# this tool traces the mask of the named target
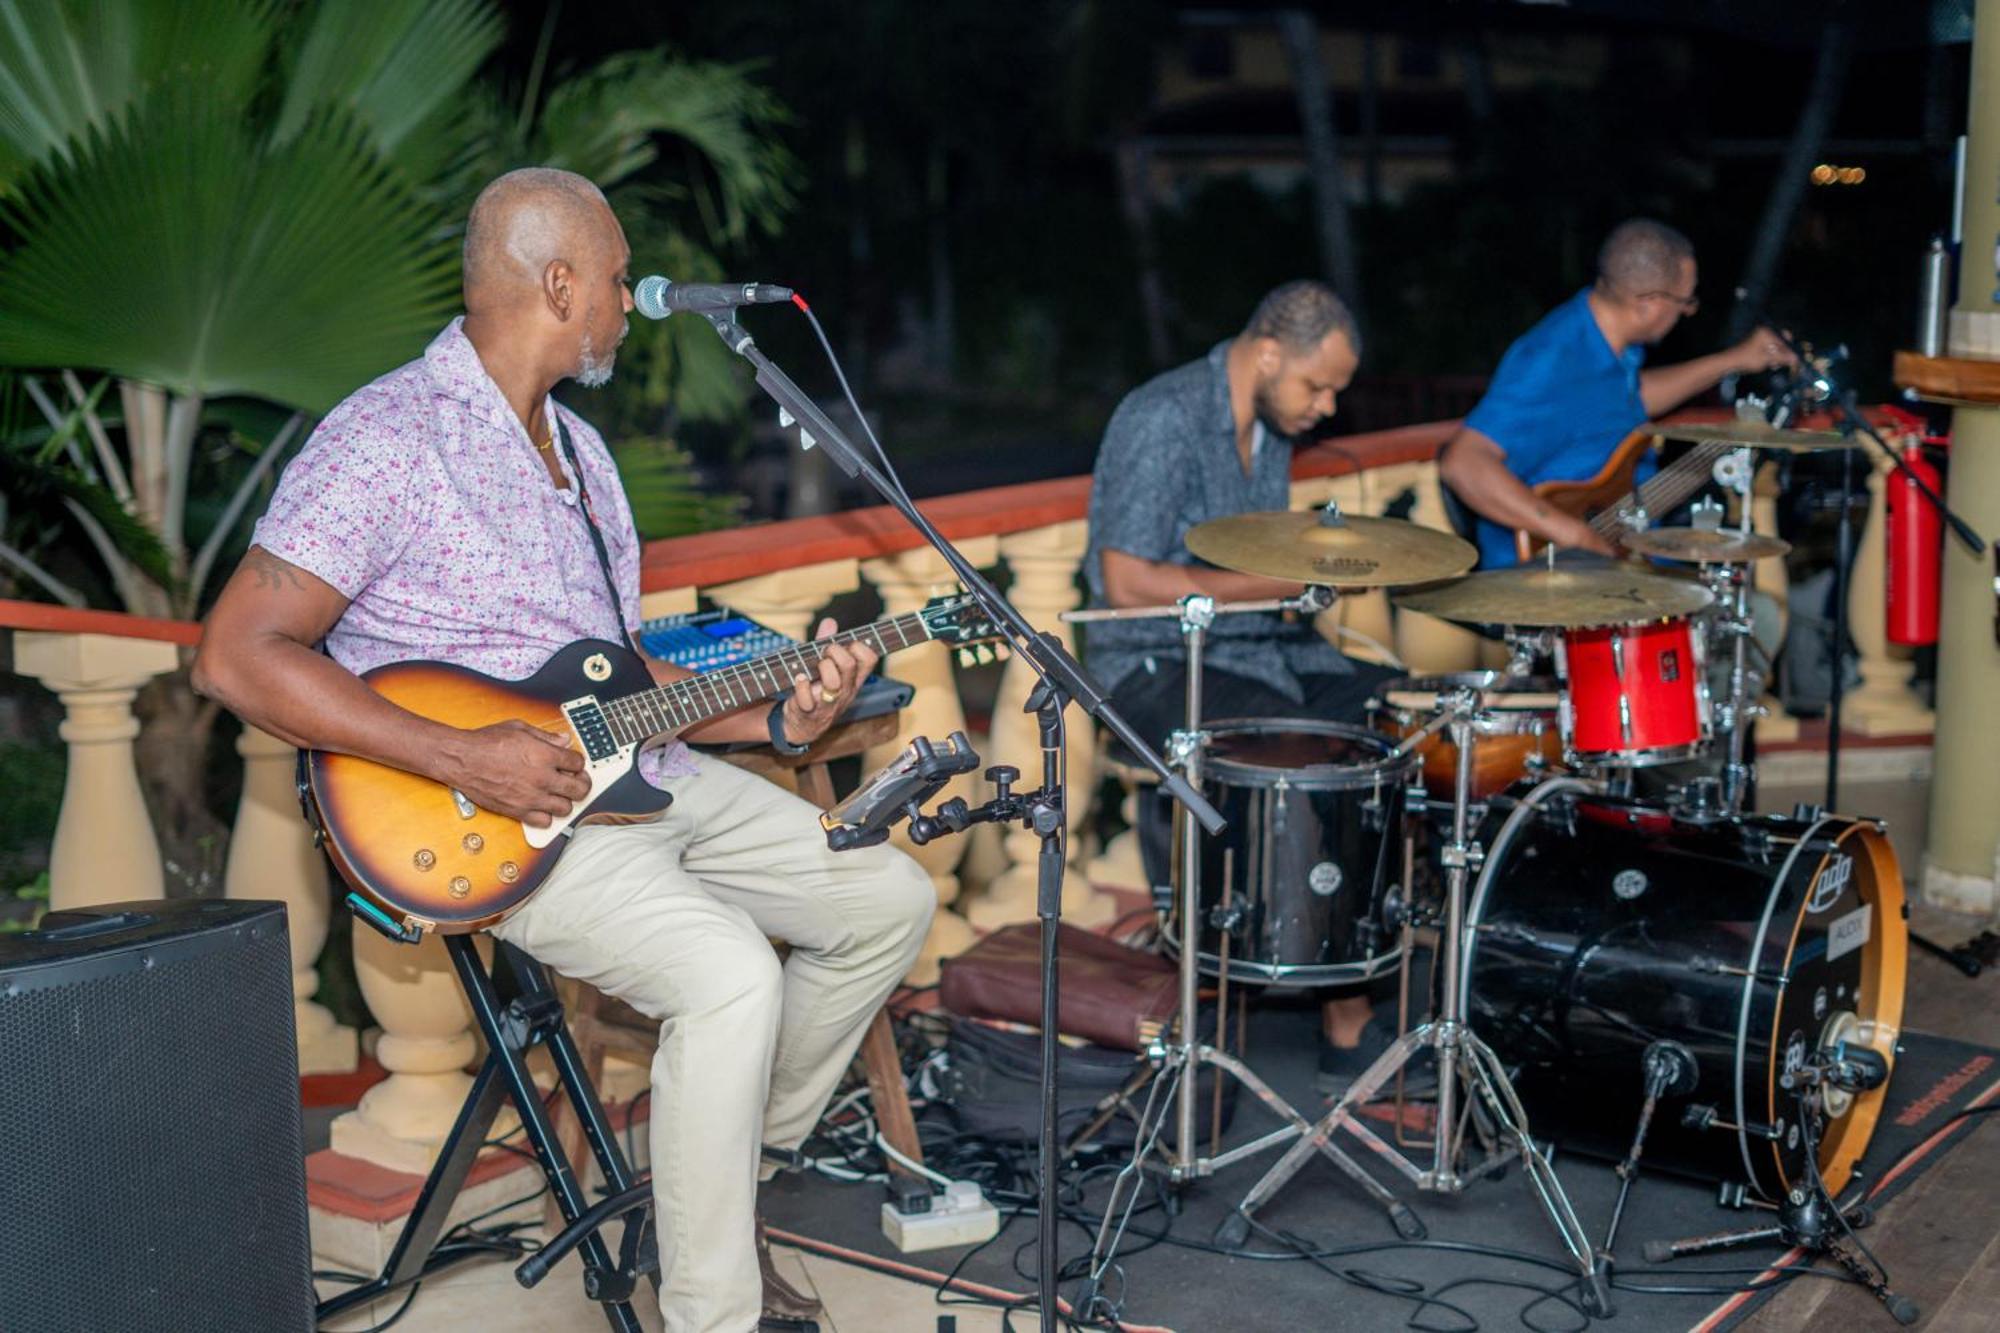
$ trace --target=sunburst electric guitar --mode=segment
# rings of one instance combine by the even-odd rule
[[[1559,511],[1586,520],[1595,532],[1616,544],[1621,534],[1634,526],[1642,528],[1674,509],[1713,478],[1715,462],[1739,446],[1724,442],[1707,442],[1696,446],[1635,488],[1632,482],[1642,455],[1652,446],[1659,429],[1649,425],[1634,432],[1621,442],[1599,473],[1586,481],[1547,481],[1531,487],[1534,494]],[[1523,530],[1515,530],[1517,558],[1525,563],[1547,544],[1543,538]]]
[[[408,938],[426,930],[462,934],[496,923],[540,887],[579,824],[650,819],[672,801],[635,771],[638,752],[648,742],[786,692],[800,673],[817,680],[819,660],[830,643],[860,643],[884,655],[934,641],[969,649],[999,635],[971,597],[933,598],[923,609],[666,685],[656,685],[644,660],[629,647],[587,639],[567,646],[525,680],[504,681],[453,665],[423,661],[382,666],[361,677],[380,695],[418,715],[467,730],[515,719],[568,738],[584,757],[591,791],[567,816],[542,829],[481,809],[451,787],[394,767],[349,755],[309,751],[302,766],[302,797],[338,870],[356,894],[354,905],[377,925]]]

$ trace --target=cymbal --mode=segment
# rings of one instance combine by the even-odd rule
[[[1694,582],[1651,574],[1624,566],[1547,568],[1540,565],[1479,573],[1437,586],[1404,592],[1393,599],[1399,607],[1473,624],[1571,628],[1628,623],[1683,616],[1701,610],[1713,601],[1712,594]]]
[[[1211,520],[1189,529],[1185,543],[1196,556],[1224,569],[1310,584],[1343,587],[1371,587],[1426,583],[1462,574],[1477,561],[1476,548],[1456,536],[1399,519],[1338,515],[1329,524],[1323,510],[1253,512]]]
[[[1857,449],[1859,442],[1836,431],[1816,429],[1811,430],[1775,427],[1759,420],[1740,420],[1731,422],[1686,424],[1660,423],[1650,427],[1655,433],[1667,438],[1703,443],[1722,443],[1751,448],[1794,451]]]
[[[1783,555],[1791,549],[1790,543],[1778,538],[1757,534],[1679,526],[1666,526],[1623,534],[1619,538],[1622,545],[1639,554],[1692,563],[1745,563]]]

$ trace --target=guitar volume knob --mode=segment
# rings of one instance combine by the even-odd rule
[[[484,843],[482,835],[476,833],[467,833],[462,840],[462,845],[467,852],[476,854],[483,850]]]
[[[432,850],[425,848],[415,852],[412,859],[415,866],[419,871],[427,871],[435,867],[436,861],[436,855]]]
[[[449,883],[449,891],[452,897],[462,899],[468,896],[471,890],[471,884],[468,877],[462,876],[456,876]]]
[[[498,868],[498,876],[503,883],[514,883],[519,877],[519,869],[516,863],[512,861],[503,861]]]

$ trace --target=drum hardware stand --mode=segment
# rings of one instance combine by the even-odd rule
[[[1634,1137],[1628,1153],[1615,1169],[1620,1185],[1603,1241],[1598,1251],[1600,1261],[1608,1271],[1615,1262],[1615,1244],[1629,1194],[1639,1174],[1643,1149],[1660,1097],[1667,1094],[1684,1095],[1694,1090],[1698,1079],[1698,1066],[1691,1052],[1680,1042],[1662,1039],[1654,1041],[1646,1049],[1643,1060],[1645,1095],[1636,1123]]]
[[[1414,749],[1425,737],[1448,728],[1457,756],[1451,837],[1440,858],[1446,870],[1442,1015],[1403,1035],[1353,1083],[1342,1099],[1272,1166],[1216,1231],[1219,1244],[1237,1245],[1247,1238],[1253,1215],[1318,1151],[1344,1166],[1349,1160],[1334,1146],[1333,1136],[1344,1128],[1424,1191],[1457,1193],[1475,1180],[1498,1172],[1518,1156],[1582,1283],[1584,1309],[1605,1318],[1611,1311],[1607,1266],[1597,1256],[1543,1150],[1528,1136],[1525,1113],[1495,1052],[1471,1029],[1462,960],[1468,885],[1485,858],[1482,847],[1470,838],[1469,811],[1480,696],[1468,688],[1440,698],[1439,715],[1403,741],[1402,749]],[[1424,1048],[1436,1051],[1438,1094],[1431,1136],[1431,1165],[1420,1168],[1355,1118],[1356,1110]],[[1490,1116],[1504,1145],[1462,1175],[1457,1167],[1468,1125],[1479,1108]],[[1462,1108],[1458,1100],[1460,1077],[1471,1096]]]
[[[1155,1153],[1164,1158],[1167,1183],[1180,1187],[1311,1131],[1310,1122],[1236,1056],[1198,1039],[1199,832],[1193,819],[1181,818],[1179,842],[1179,1004],[1175,1021],[1145,1051],[1154,1073],[1131,1161],[1116,1175],[1092,1251],[1089,1273],[1073,1307],[1087,1317],[1137,1199],[1140,1180]],[[1218,614],[1292,611],[1310,615],[1331,606],[1334,594],[1325,587],[1309,586],[1297,597],[1219,604],[1207,595],[1191,594],[1170,606],[1064,611],[1061,619],[1071,622],[1163,618],[1178,619],[1186,648],[1186,725],[1170,734],[1165,747],[1168,759],[1193,790],[1200,790],[1207,737],[1202,730],[1202,664],[1207,630]],[[1286,1123],[1262,1136],[1224,1152],[1201,1155],[1196,1130],[1199,1069],[1206,1064],[1237,1080]],[[1410,1240],[1428,1233],[1414,1213],[1342,1151],[1327,1144],[1326,1154],[1386,1211],[1399,1234]],[[1177,1135],[1171,1148],[1160,1145],[1165,1099],[1172,1103]]]
[[[1843,1206],[1830,1196],[1817,1169],[1818,1136],[1812,1127],[1821,1122],[1828,1089],[1851,1095],[1879,1087],[1889,1075],[1887,1060],[1875,1050],[1842,1042],[1820,1049],[1801,1068],[1783,1074],[1778,1082],[1799,1101],[1800,1125],[1805,1126],[1805,1180],[1790,1187],[1785,1198],[1775,1206],[1776,1224],[1671,1241],[1648,1241],[1643,1250],[1648,1263],[1657,1263],[1734,1246],[1776,1241],[1835,1260],[1854,1280],[1877,1298],[1900,1325],[1914,1324],[1922,1313],[1915,1302],[1890,1290],[1885,1270],[1863,1260],[1844,1238],[1873,1219],[1863,1196]],[[1713,1108],[1689,1107],[1689,1112],[1707,1111],[1706,1120],[1713,1121]]]

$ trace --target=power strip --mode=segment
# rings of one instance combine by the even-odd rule
[[[993,1238],[999,1230],[999,1215],[993,1204],[984,1199],[977,1182],[955,1180],[942,1194],[931,1197],[929,1212],[901,1212],[890,1201],[882,1204],[882,1225],[885,1236],[903,1253],[974,1244]]]

